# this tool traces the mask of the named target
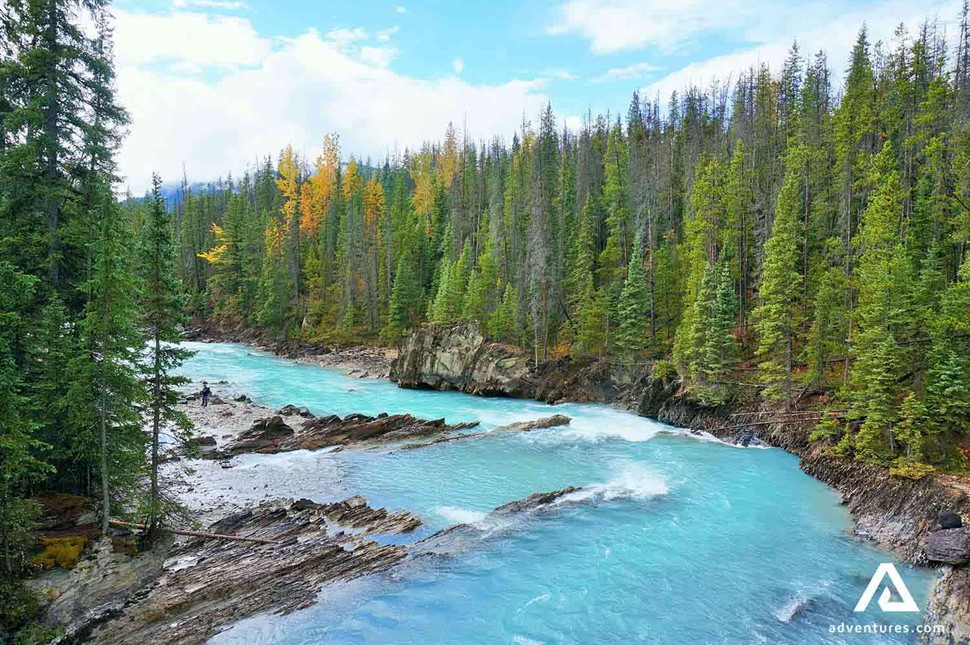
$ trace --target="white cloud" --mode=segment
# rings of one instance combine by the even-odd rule
[[[558,21],[547,30],[551,35],[578,35],[588,40],[592,51],[601,54],[640,48],[650,45],[668,50],[699,33],[715,29],[729,29],[752,17],[770,21],[771,16],[754,11],[754,3],[743,0],[722,0],[716,8],[703,0],[682,0],[675,2],[668,0],[569,0],[558,8]]]
[[[169,15],[154,15],[116,10],[115,53],[119,67],[167,61],[182,65],[184,69],[195,69],[206,66],[222,67],[255,65],[263,61],[271,49],[271,41],[258,35],[249,21],[243,18],[222,16],[212,17],[197,13],[177,13]]]
[[[395,26],[376,32],[376,39],[381,42],[386,42],[390,41],[392,36],[399,30],[398,26]]]
[[[394,12],[398,14],[403,14],[407,12],[407,10],[405,6],[401,5],[395,5],[394,8]]]
[[[455,58],[452,63],[452,67],[453,71],[457,74],[461,74],[464,68],[464,61],[460,58]]]
[[[593,82],[601,82],[639,79],[661,69],[652,63],[642,62],[627,66],[610,68],[602,74],[592,79]]]
[[[762,43],[727,54],[692,63],[647,86],[644,90],[646,95],[651,98],[657,95],[664,101],[675,91],[681,91],[690,86],[707,88],[714,82],[736,81],[740,73],[764,63],[777,72],[783,63],[792,44],[796,38],[803,58],[811,57],[819,50],[825,50],[829,67],[833,74],[833,91],[837,91],[859,30],[865,22],[868,29],[870,43],[891,41],[896,28],[902,21],[912,34],[925,19],[939,19],[951,36],[956,32],[954,24],[959,15],[960,0],[934,0],[928,4],[916,6],[906,0],[886,0],[880,5],[864,10],[837,15],[826,15],[824,20],[788,21],[782,29],[749,34],[751,38]]]
[[[541,91],[542,80],[516,80],[490,85],[470,84],[453,75],[424,80],[396,73],[382,64],[389,54],[364,53],[365,47],[349,46],[311,30],[296,38],[270,40],[257,36],[247,21],[232,24],[234,33],[250,34],[242,47],[239,43],[221,52],[187,53],[175,45],[187,20],[181,14],[137,18],[120,14],[116,30],[117,41],[130,43],[119,51],[118,96],[132,116],[131,130],[119,154],[120,169],[136,194],[146,187],[154,170],[167,180],[181,177],[184,162],[190,180],[209,180],[231,171],[238,175],[260,155],[275,154],[288,142],[311,158],[318,153],[324,133],[338,131],[345,154],[380,159],[389,151],[419,147],[423,141],[440,139],[448,122],[467,123],[471,138],[483,138],[515,132],[524,114],[538,114],[548,99]],[[155,63],[167,59],[186,64],[221,65],[219,75],[180,75],[174,66]],[[226,43],[224,21],[191,19],[201,40],[216,36]],[[130,50],[140,37],[146,45],[140,53]]]
[[[357,41],[364,40],[368,37],[367,33],[363,28],[352,28],[354,29],[342,28],[333,29],[326,34],[326,38],[335,42],[341,45],[348,45]]]
[[[360,57],[363,62],[372,65],[383,67],[389,65],[397,54],[397,50],[392,47],[380,47],[362,46],[360,52]]]
[[[236,0],[173,0],[172,6],[177,9],[181,9],[189,7],[195,7],[216,9],[225,10],[240,10],[248,8],[247,2]]]

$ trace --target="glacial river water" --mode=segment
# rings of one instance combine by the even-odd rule
[[[226,643],[401,643],[832,643],[913,642],[919,614],[885,614],[874,603],[862,614],[852,610],[880,562],[895,562],[889,555],[849,535],[851,520],[834,491],[801,472],[795,457],[777,449],[741,448],[690,435],[676,428],[601,405],[579,404],[547,405],[540,402],[399,389],[389,381],[351,378],[339,372],[285,360],[237,344],[188,344],[198,352],[183,368],[194,380],[228,381],[228,387],[268,406],[305,405],[316,414],[405,413],[452,422],[478,420],[486,431],[506,423],[561,413],[573,418],[569,427],[503,434],[404,451],[308,452],[239,457],[230,474],[240,482],[287,497],[306,497],[323,502],[361,493],[375,506],[415,511],[425,522],[424,528],[402,540],[415,540],[455,523],[477,522],[473,539],[454,557],[418,557],[391,572],[325,588],[314,607],[286,616],[259,616],[243,621],[210,642]],[[586,501],[563,505],[553,512],[493,522],[484,518],[492,508],[534,493],[568,486],[587,486]],[[896,564],[919,607],[924,608],[934,572]],[[848,636],[831,630],[841,625],[909,625],[910,635]]]

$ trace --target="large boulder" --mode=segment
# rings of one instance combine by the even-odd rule
[[[970,526],[962,526],[958,528],[936,530],[928,536],[924,544],[924,551],[928,560],[935,562],[941,562],[951,564],[962,564],[970,561]]]
[[[390,378],[401,387],[443,390],[456,390],[477,395],[500,395],[518,397],[529,397],[534,395],[533,373],[529,354],[505,345],[488,341],[476,323],[460,323],[451,325],[428,325],[415,330],[402,345],[399,355],[391,367]]]

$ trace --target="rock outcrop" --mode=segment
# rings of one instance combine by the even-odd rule
[[[941,529],[932,533],[925,539],[924,546],[925,557],[930,561],[951,564],[962,564],[970,562],[970,527],[958,527],[960,528]]]
[[[487,341],[476,323],[460,323],[445,326],[428,325],[415,330],[405,341],[390,371],[390,378],[401,387],[460,391],[478,395],[499,395],[517,397],[530,397],[533,393],[533,372],[528,355],[508,346]]]
[[[571,424],[571,418],[565,415],[556,414],[551,416],[533,420],[511,423],[497,428],[492,432],[505,431],[528,431],[563,426]]]
[[[565,415],[556,414],[551,416],[533,420],[514,423],[498,427],[490,431],[461,434],[455,434],[435,438],[429,441],[410,443],[402,447],[402,450],[415,449],[441,443],[482,437],[504,432],[525,432],[540,429],[564,426],[571,424],[571,418]]]
[[[282,416],[276,415],[255,421],[251,428],[232,441],[221,450],[209,452],[205,455],[214,458],[224,458],[246,453],[259,453],[268,454],[298,450],[314,450],[330,447],[360,446],[364,447],[412,439],[443,436],[476,426],[477,422],[448,425],[444,419],[426,420],[407,415],[392,415],[382,414],[375,417],[359,414],[352,414],[342,418],[335,415],[309,418],[297,428],[290,426]]]
[[[970,569],[963,567],[943,566],[931,593],[929,601],[922,618],[923,623],[937,627],[941,632],[921,636],[921,642],[936,645],[949,645],[970,643]]]
[[[111,539],[102,539],[96,543],[88,556],[82,559],[72,570],[54,569],[32,579],[28,583],[45,605],[43,617],[45,623],[59,626],[66,642],[82,642],[92,628],[113,618],[160,575],[171,540],[166,540],[153,549],[133,557],[116,551]]]
[[[361,497],[333,504],[316,504],[305,499],[294,503],[269,503],[228,517],[213,524],[208,530],[215,533],[272,539],[270,544],[202,538],[191,539],[171,552],[163,575],[122,610],[117,618],[94,631],[89,642],[117,645],[142,645],[146,643],[201,644],[232,623],[260,612],[286,613],[312,605],[321,586],[332,581],[347,580],[392,567],[408,555],[404,546],[384,545],[361,536],[375,533],[412,531],[421,521],[407,512],[389,513],[383,509],[371,509]]]

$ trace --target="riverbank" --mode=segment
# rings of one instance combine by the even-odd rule
[[[704,405],[684,393],[676,379],[652,377],[647,369],[613,368],[606,361],[561,359],[536,365],[527,352],[488,341],[474,325],[423,326],[404,342],[399,358],[391,367],[390,377],[403,387],[464,391],[468,393],[532,398],[556,403],[574,401],[607,403],[673,425],[709,433],[724,441],[745,444],[756,441],[797,454],[803,471],[837,490],[854,520],[853,535],[873,542],[909,563],[930,567],[922,547],[942,511],[951,510],[970,520],[970,486],[964,478],[934,474],[915,480],[891,476],[887,469],[832,455],[826,447],[808,440],[817,420],[813,419],[792,421],[792,417],[751,405],[743,408]],[[970,642],[970,569],[946,566],[938,581],[925,614],[928,621],[946,625],[947,635],[926,639],[937,643]]]
[[[398,356],[397,349],[379,345],[308,343],[292,339],[267,339],[252,329],[229,331],[215,328],[210,325],[198,324],[187,331],[186,339],[204,342],[229,342],[245,344],[300,363],[315,365],[338,370],[357,378],[388,378],[391,366]]]
[[[671,383],[650,382],[649,387],[639,383],[640,393],[634,397],[636,380],[630,379],[623,381],[616,379],[613,383],[614,391],[626,398],[615,397],[609,402],[631,409],[635,402],[641,409],[635,410],[641,412],[645,409],[656,412],[655,416],[665,418],[678,424],[717,432],[726,439],[732,438],[731,432],[722,432],[730,428],[722,422],[732,411],[703,409],[687,399],[676,396]],[[215,391],[214,401],[229,401],[229,403],[218,403],[204,410],[205,418],[197,417],[200,426],[211,425],[219,435],[213,437],[214,444],[206,448],[219,450],[237,440],[247,427],[252,427],[252,421],[284,410],[270,410],[251,405],[236,392],[223,391],[223,385],[217,382],[212,385]],[[265,487],[266,477],[259,474],[260,469],[268,465],[267,459],[275,459],[273,455],[260,456],[259,460],[250,460],[244,455],[237,458],[231,468],[223,468],[221,460],[205,460],[193,463],[193,468],[202,463],[211,464],[212,469],[210,476],[227,478],[224,487],[225,496],[230,499],[238,494],[251,496],[245,504],[256,503],[265,497]],[[298,496],[305,479],[310,478],[326,481],[333,475],[333,496],[338,497],[349,493],[339,487],[340,473],[327,473],[327,464],[330,458],[309,460],[312,465],[313,473],[300,470],[303,458],[285,460],[286,481],[275,480],[284,471],[277,467],[273,472],[273,484],[277,489]],[[876,508],[874,498],[858,497],[861,501],[857,508],[850,503],[849,509],[855,515],[857,533],[862,521],[862,511],[870,509],[873,517],[885,521],[886,535],[899,534],[898,526],[893,525],[893,508]],[[886,484],[876,481],[868,482],[854,469],[850,475],[842,474],[839,485],[833,484],[837,489],[841,486],[851,486],[863,493]],[[765,440],[775,445],[786,443],[794,447],[798,441],[798,435],[789,431],[760,432]],[[960,589],[959,576],[946,577],[946,587],[939,596],[944,601],[954,599],[955,590]],[[931,601],[931,605],[941,605],[940,621],[952,621],[960,607]],[[292,415],[283,415],[285,424],[295,428],[305,421],[297,407]],[[896,508],[895,513],[906,524],[915,511],[911,508]],[[499,367],[493,367],[492,383],[501,382],[502,376]],[[389,385],[373,383],[366,387],[385,391],[386,398]],[[197,493],[203,497],[212,497],[211,490],[201,487]],[[536,378],[534,382],[554,383],[548,374],[540,378]],[[906,493],[896,494],[896,499],[918,499]],[[571,373],[568,364],[560,373],[568,377]],[[891,496],[879,496],[883,502],[892,502]],[[289,480],[289,472],[294,465],[297,472]],[[931,503],[937,503],[932,496],[923,498]],[[441,395],[424,394],[420,396],[437,398]],[[217,361],[222,354],[221,348],[214,356]],[[264,359],[271,366],[280,362]],[[293,401],[297,403],[308,402],[302,400],[297,396]],[[315,502],[322,501],[316,495],[310,494]],[[464,352],[463,356],[474,355],[478,352]],[[903,543],[913,544],[912,536]],[[342,414],[346,414],[348,409],[345,402]],[[300,370],[291,367],[296,373],[300,379]],[[315,405],[319,408],[322,400],[318,398]],[[588,365],[584,369],[591,370],[597,366]],[[194,412],[202,408],[190,407],[190,411]],[[324,403],[322,410],[332,409]],[[826,465],[824,469],[829,472],[832,466]],[[234,427],[235,431],[219,430]],[[575,383],[582,384],[581,379],[576,379]],[[878,540],[880,535],[864,537],[873,537]],[[217,515],[227,509],[219,509]],[[278,395],[274,401],[281,402]],[[238,351],[245,356],[245,350]],[[772,426],[763,426],[764,430]],[[247,412],[247,405],[252,408]]]
[[[414,557],[440,554],[478,531],[457,524],[416,540],[405,537],[424,525],[422,518],[406,509],[376,508],[345,485],[337,460],[326,455],[341,450],[416,450],[442,442],[482,436],[472,431],[478,423],[451,424],[399,414],[316,416],[304,407],[289,405],[276,409],[258,405],[225,381],[213,381],[209,406],[203,407],[197,395],[201,381],[188,384],[179,407],[196,426],[190,446],[166,449],[162,473],[165,489],[195,523],[175,519],[176,535],[146,553],[119,552],[109,540],[100,540],[72,570],[54,569],[31,581],[35,590],[48,604],[46,617],[64,630],[63,642],[124,643],[202,643],[235,622],[259,613],[286,613],[312,605],[322,586],[387,571]],[[574,488],[534,495],[494,510],[497,517],[535,510],[581,489]],[[494,428],[492,432],[522,432],[570,423],[568,416],[556,416]],[[178,529],[217,535],[224,537],[202,537],[179,534]],[[297,452],[294,459],[280,453]],[[282,468],[288,478],[278,479]]]

